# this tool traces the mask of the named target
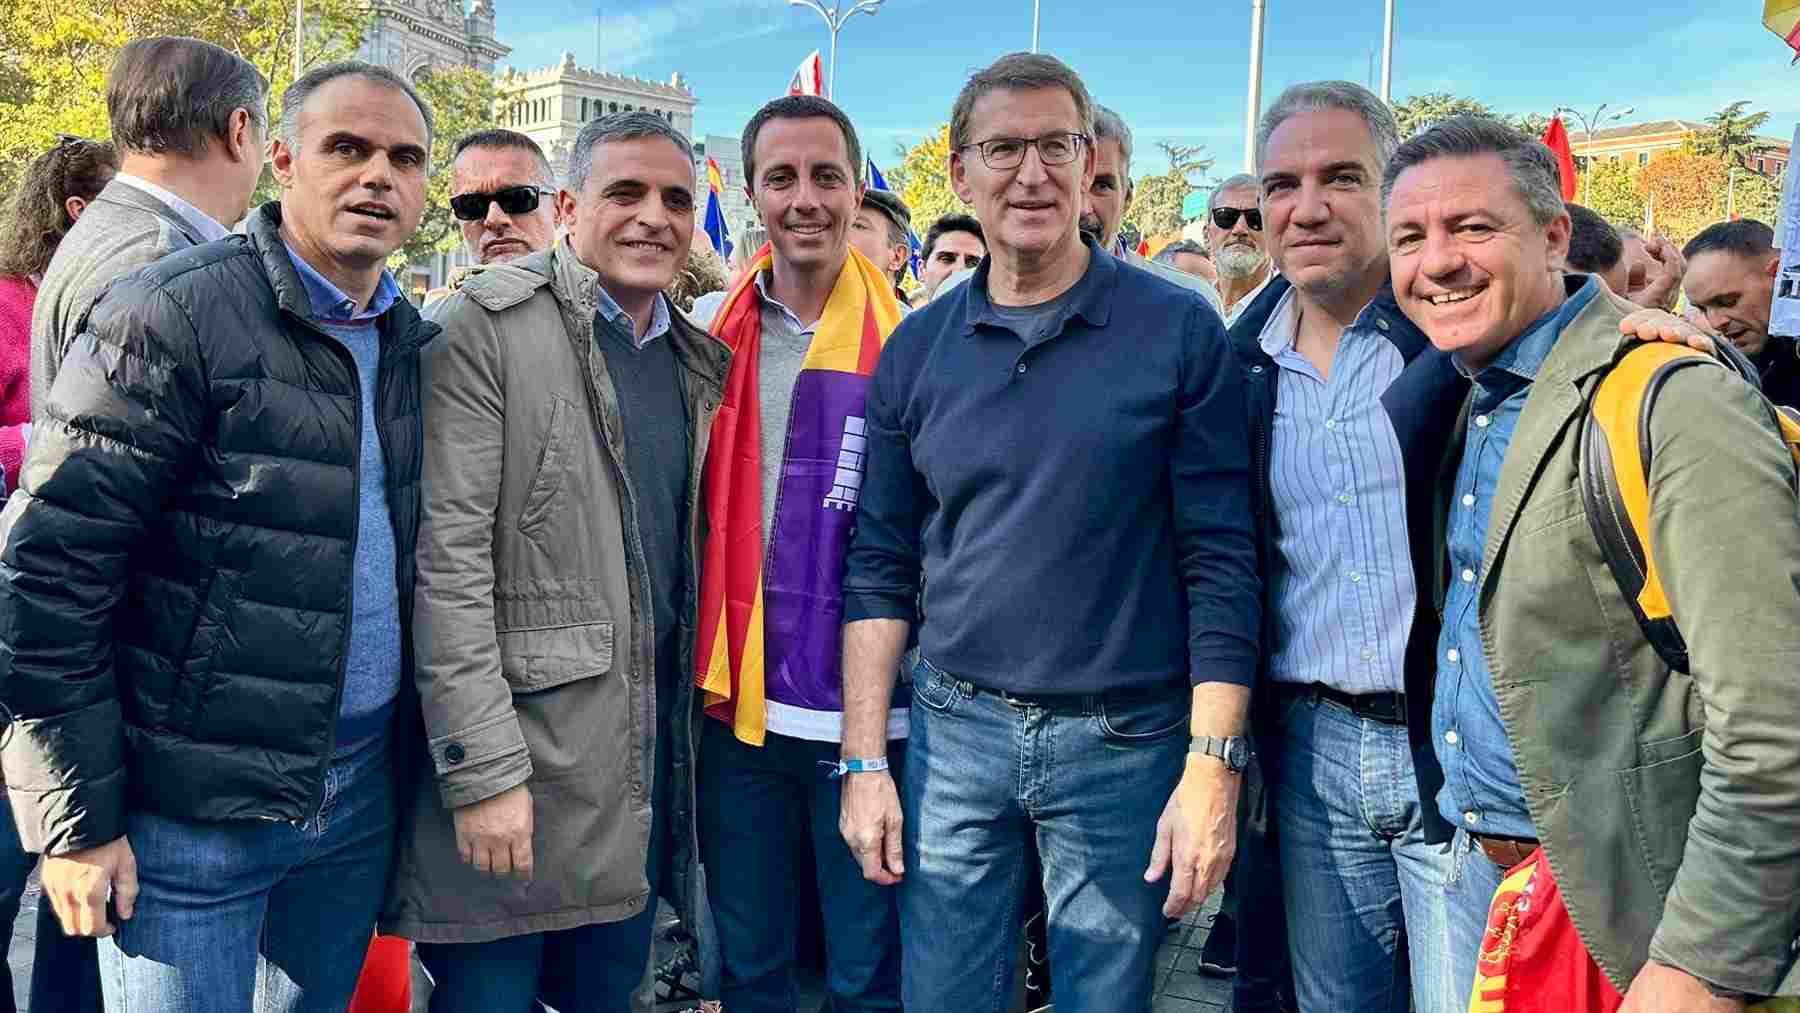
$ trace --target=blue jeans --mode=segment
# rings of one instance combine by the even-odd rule
[[[430,1013],[529,1013],[541,1000],[562,1013],[618,1013],[627,1009],[647,970],[653,942],[655,920],[669,860],[671,769],[667,733],[655,735],[652,817],[645,871],[651,892],[643,912],[621,921],[586,925],[566,930],[516,935],[482,943],[417,944],[416,952],[435,983],[430,1000]],[[659,712],[658,731],[668,728],[667,709]],[[541,820],[555,819],[555,813],[542,813]]]
[[[1159,817],[1181,776],[1188,742],[1189,694],[1184,686],[1129,698],[1079,697],[1055,708],[1004,698],[938,670],[922,657],[915,667],[907,764],[902,780],[905,873],[900,888],[904,1001],[909,1010],[1002,1013],[1009,1008],[1019,934],[1027,839],[1034,837],[1042,860],[1052,989],[1059,1011],[1148,1011],[1156,951],[1167,934],[1161,907],[1168,895],[1169,881],[1144,882]]]
[[[108,1013],[342,1013],[355,987],[389,875],[396,819],[391,753],[386,738],[379,738],[330,763],[320,809],[300,825],[268,821],[188,822],[141,811],[131,813],[126,834],[137,862],[140,891],[133,917],[100,944],[102,986]]]
[[[1458,829],[1451,845],[1451,866],[1445,890],[1445,904],[1447,913],[1449,958],[1452,986],[1458,990],[1466,1009],[1472,992],[1478,959],[1494,894],[1508,870],[1495,864],[1465,831]]]
[[[91,938],[66,936],[47,898],[41,898],[37,909],[31,979],[27,1008],[34,1013],[93,1013],[101,1008],[95,941]],[[0,794],[0,951],[10,949],[12,934],[29,876],[37,864],[38,856],[23,850],[11,808],[4,796]],[[14,988],[10,967],[0,966],[0,1012],[11,1013],[16,1009]]]
[[[820,762],[836,763],[840,750],[838,743],[801,740],[771,733],[761,749],[741,743],[723,723],[707,719],[702,740],[699,805],[700,844],[723,961],[720,999],[732,1013],[789,1013],[799,1005],[795,978],[798,877],[809,837],[827,945],[826,990],[834,1013],[900,1010],[900,944],[896,890],[866,881],[839,831],[841,783]],[[904,767],[905,745],[896,740],[887,752],[897,777]]]
[[[1456,992],[1451,969],[1444,897],[1452,859],[1447,845],[1426,843],[1406,727],[1360,718],[1338,703],[1295,695],[1281,702],[1279,742],[1268,760],[1273,788],[1286,917],[1298,1005],[1304,1013],[1408,1013],[1458,1013],[1468,1007],[1468,987]]]

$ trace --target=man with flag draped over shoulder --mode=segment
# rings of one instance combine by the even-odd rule
[[[902,316],[888,275],[849,245],[848,235],[865,193],[861,147],[851,122],[839,108],[818,96],[788,96],[769,103],[752,118],[742,138],[748,193],[771,237],[712,317],[712,333],[732,349],[733,359],[702,472],[702,502],[709,536],[701,562],[695,667],[709,717],[701,737],[699,814],[701,847],[722,956],[722,1001],[734,1013],[794,1010],[798,876],[809,835],[828,946],[826,989],[838,1013],[900,1009],[898,914],[893,890],[867,881],[837,830],[842,773],[841,576],[863,475],[864,401],[881,347]],[[903,739],[909,722],[902,704],[888,720],[888,739]],[[891,743],[886,759],[901,763],[901,743]]]

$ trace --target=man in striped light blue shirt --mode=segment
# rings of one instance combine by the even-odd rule
[[[1448,1013],[1467,1002],[1452,986],[1444,940],[1448,847],[1426,840],[1431,808],[1420,804],[1404,691],[1409,638],[1433,625],[1418,616],[1417,578],[1409,549],[1409,489],[1432,473],[1453,417],[1432,423],[1465,389],[1393,302],[1380,215],[1381,170],[1399,139],[1386,105],[1360,87],[1341,83],[1296,85],[1278,99],[1259,128],[1260,202],[1268,248],[1283,282],[1259,295],[1233,332],[1246,373],[1256,457],[1261,559],[1268,589],[1263,678],[1258,694],[1258,746],[1267,776],[1296,995],[1301,1010]],[[1252,951],[1264,933],[1248,930],[1240,967],[1268,960]]]

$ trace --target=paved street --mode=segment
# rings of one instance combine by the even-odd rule
[[[1216,895],[1202,909],[1188,918],[1165,946],[1157,961],[1159,990],[1152,1013],[1220,1013],[1229,1009],[1229,982],[1200,975],[1197,971],[1198,951],[1207,934],[1218,900]],[[24,898],[8,956],[18,1010],[26,1011],[38,894],[35,877]],[[801,1010],[818,1010],[824,1001],[817,981],[803,983]],[[417,975],[415,966],[415,1008],[423,1012],[428,985]],[[655,1013],[674,1013],[686,1007],[686,1003],[671,1003],[654,1006]]]

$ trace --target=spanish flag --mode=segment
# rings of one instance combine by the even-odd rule
[[[721,200],[724,189],[722,174],[715,160],[709,156],[706,163],[706,170],[709,189],[703,227],[715,251],[723,258],[729,258],[733,248],[727,224],[722,211]]]

